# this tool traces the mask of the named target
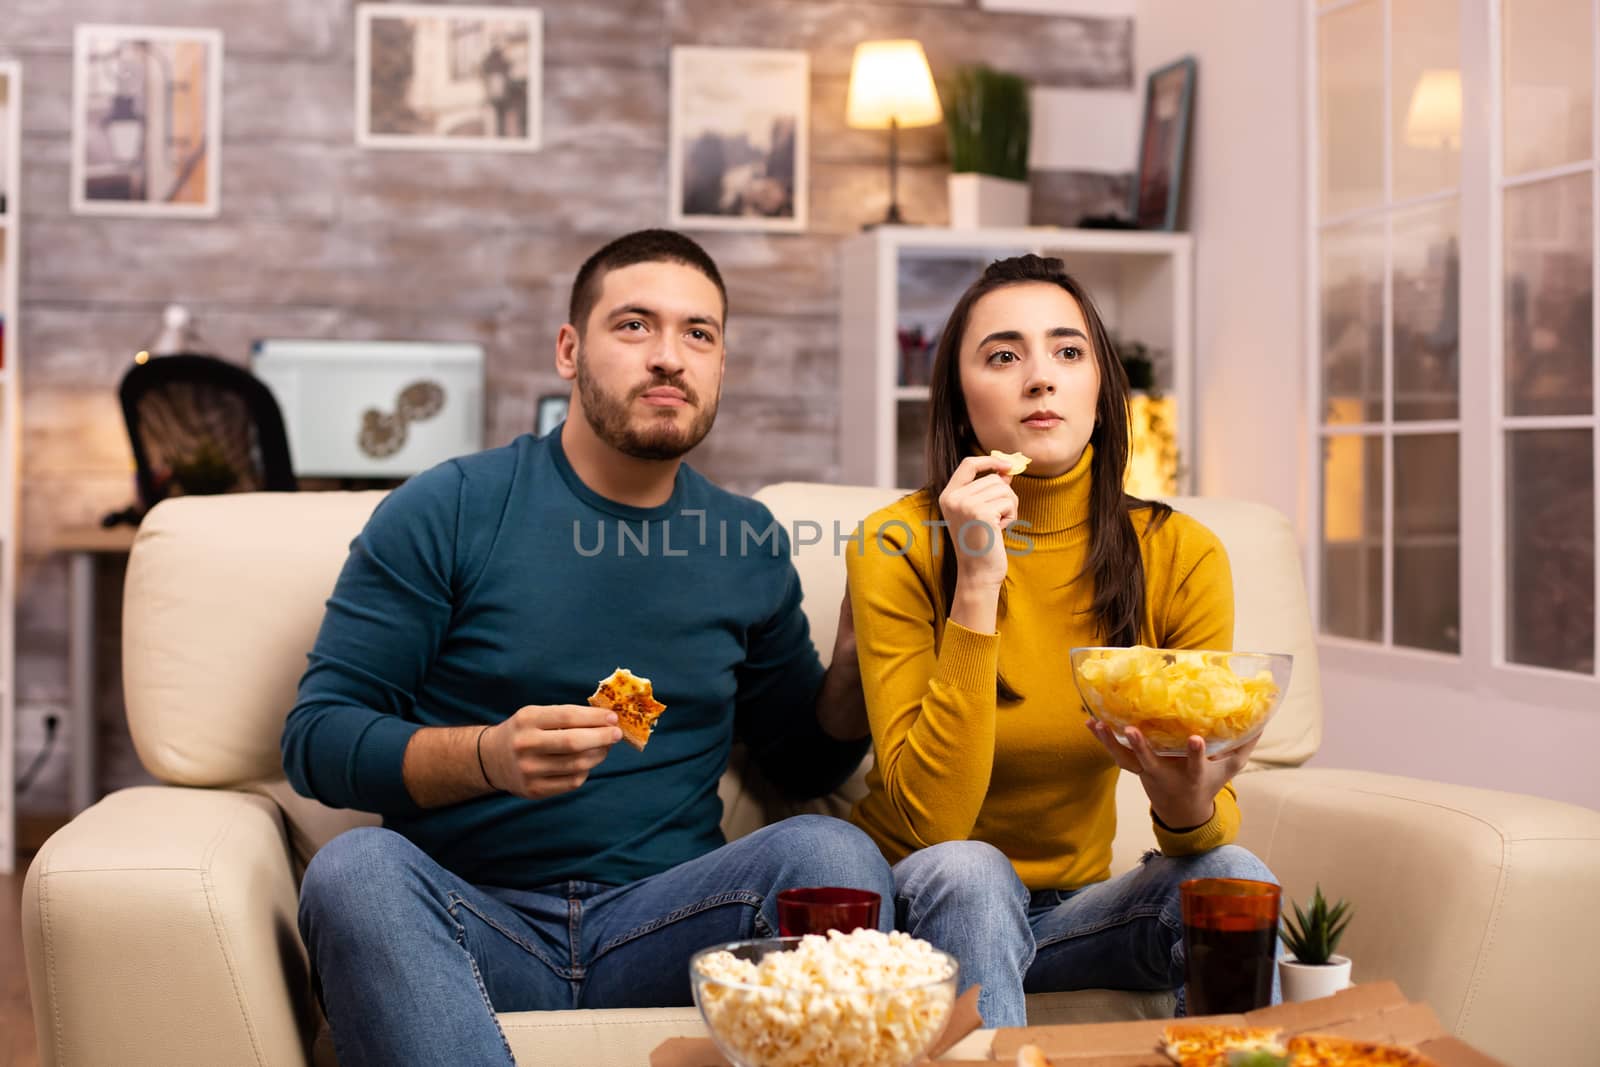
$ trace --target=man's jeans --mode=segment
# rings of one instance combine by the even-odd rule
[[[1278,881],[1260,860],[1242,847],[1225,846],[1198,855],[1173,858],[1151,851],[1134,871],[1073,891],[1047,890],[1029,893],[1001,851],[982,841],[951,841],[920,850],[894,866],[897,926],[956,956],[961,968],[960,987],[982,984],[979,1006],[986,1027],[1026,1026],[1024,993],[1103,988],[1140,991],[1175,990],[1181,999],[1184,970],[1179,884],[1188,878],[1225,877]],[[1275,973],[1273,1003],[1280,999]]]
[[[888,865],[867,835],[845,822],[822,816],[801,816],[777,823],[661,874],[621,887],[566,881],[527,892],[475,886],[457,878],[394,831],[370,827],[345,832],[319,851],[308,868],[301,890],[299,921],[342,1067],[414,1064],[513,1064],[513,1058],[493,1014],[498,1011],[690,1005],[687,963],[692,953],[711,944],[776,934],[776,893],[788,887],[830,885],[870,889],[884,897],[880,926],[893,929],[893,884]]]

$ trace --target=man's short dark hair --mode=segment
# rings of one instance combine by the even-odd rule
[[[636,264],[651,262],[675,262],[699,270],[715,285],[722,299],[724,320],[727,312],[727,295],[725,285],[713,260],[699,244],[679,232],[663,229],[649,229],[631,233],[615,239],[589,257],[578,272],[573,284],[569,307],[569,321],[581,334],[599,296],[603,276],[610,271]]]

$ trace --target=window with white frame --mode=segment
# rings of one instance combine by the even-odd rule
[[[1501,123],[1493,176],[1500,214],[1501,362],[1493,420],[1495,443],[1501,457],[1503,522],[1496,531],[1505,566],[1502,586],[1503,656],[1508,663],[1595,675],[1596,668],[1596,452],[1594,285],[1595,253],[1595,70],[1597,15],[1595,0],[1503,0],[1498,9]]]
[[[1318,463],[1317,600],[1321,631],[1336,643],[1466,657],[1490,670],[1532,671],[1592,682],[1596,676],[1596,344],[1596,69],[1600,0],[1310,0],[1314,98],[1312,267],[1316,342],[1312,354]]]

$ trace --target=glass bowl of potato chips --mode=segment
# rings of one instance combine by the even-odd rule
[[[1187,739],[1195,734],[1205,740],[1207,756],[1223,755],[1257,737],[1279,707],[1289,684],[1293,661],[1290,654],[1167,649],[1136,647],[1077,647],[1069,652],[1074,680],[1088,714],[1110,726],[1120,742],[1128,743],[1122,732],[1129,727],[1138,728],[1158,755],[1181,756],[1187,754]]]

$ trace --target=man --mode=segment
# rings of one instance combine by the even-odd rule
[[[865,755],[867,727],[848,616],[826,678],[810,639],[786,537],[760,503],[719,490],[681,461],[714,421],[724,368],[725,290],[715,264],[695,242],[670,231],[642,231],[607,244],[579,270],[555,355],[558,372],[574,384],[570,416],[558,432],[449,462],[415,477],[384,500],[356,541],[339,578],[282,739],[285,769],[296,790],[330,805],[380,812],[385,826],[351,831],[330,842],[311,862],[302,885],[300,924],[342,1065],[512,1062],[494,1011],[689,1004],[687,958],[704,945],[776,932],[775,894],[793,885],[844,885],[891,893],[889,869],[868,837],[840,820],[800,816],[724,845],[716,789],[734,739],[745,742],[766,774],[793,796],[817,796],[836,787]],[[620,744],[616,714],[583,702],[618,665],[650,679],[666,709],[644,750]]]

